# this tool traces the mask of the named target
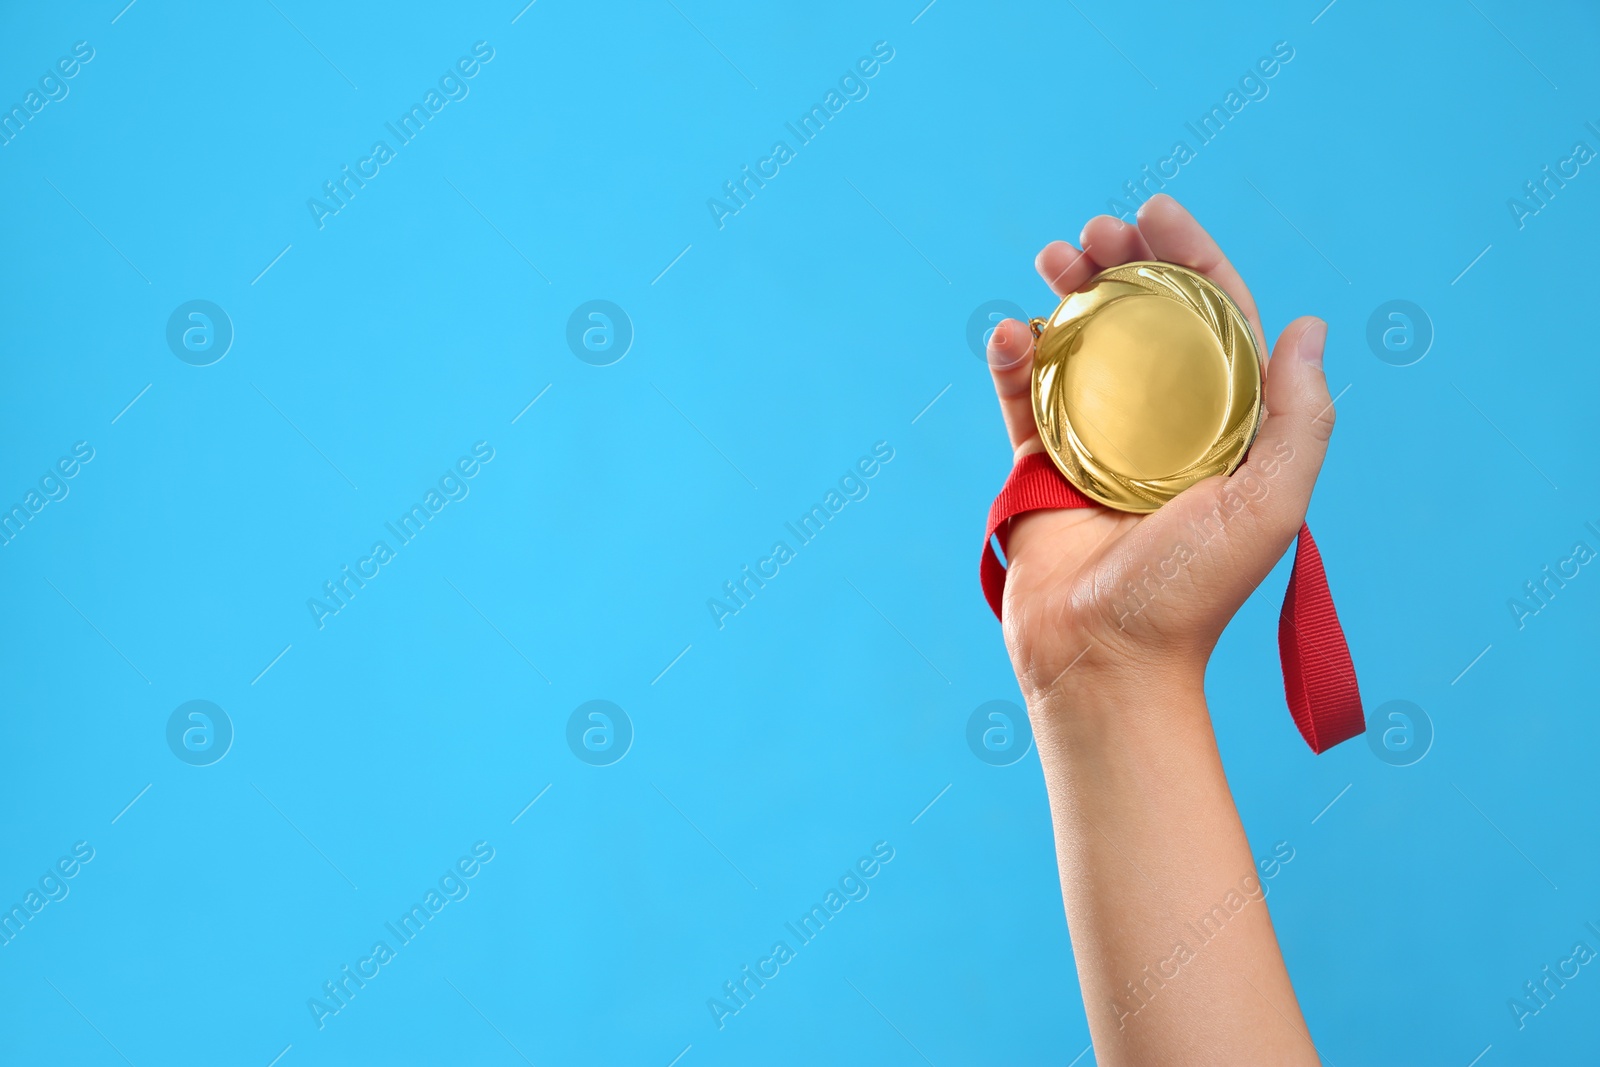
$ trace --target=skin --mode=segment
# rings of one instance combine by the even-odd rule
[[[1309,315],[1290,322],[1274,345],[1266,376],[1266,420],[1245,464],[1232,475],[1201,481],[1149,516],[1098,508],[1031,512],[1012,520],[1005,543],[1009,571],[1003,607],[1005,641],[1032,720],[1047,784],[1066,914],[1097,1062],[1103,1066],[1151,1064],[1318,1064],[1257,880],[1258,872],[1217,752],[1203,685],[1207,661],[1226,624],[1289,547],[1300,526],[1333,429],[1333,410],[1321,362],[1327,324]],[[1080,249],[1058,240],[1040,251],[1035,267],[1057,296],[1069,295],[1105,268],[1136,260],[1162,260],[1198,270],[1230,294],[1263,339],[1257,308],[1243,281],[1207,232],[1173,198],[1158,194],[1140,208],[1136,226],[1102,215],[1084,226]],[[1030,400],[1033,337],[1027,324],[1008,319],[994,330],[987,353],[1014,457],[1042,450]],[[1131,611],[1128,584],[1155,569],[1168,574],[1178,573]],[[1195,544],[1190,524],[1217,513],[1227,516],[1221,533],[1184,554],[1178,546]],[[1203,938],[1192,925],[1224,904],[1225,919]],[[1193,955],[1174,958],[1180,940]]]

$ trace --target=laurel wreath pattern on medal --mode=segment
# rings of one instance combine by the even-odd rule
[[[1115,509],[1134,512],[1152,512],[1187,487],[1210,476],[1232,473],[1243,460],[1261,423],[1263,362],[1255,338],[1241,310],[1218,286],[1187,268],[1167,263],[1135,262],[1102,271],[1082,292],[1065,298],[1038,336],[1038,351],[1047,358],[1035,359],[1032,400],[1042,442],[1065,477],[1092,498]],[[1055,325],[1067,303],[1107,282],[1178,301],[1193,311],[1218,339],[1229,370],[1228,413],[1217,439],[1200,459],[1180,470],[1155,479],[1130,478],[1097,459],[1072,426],[1058,373],[1066,353],[1088,317],[1082,316]],[[1241,363],[1256,368],[1245,397],[1236,386]]]

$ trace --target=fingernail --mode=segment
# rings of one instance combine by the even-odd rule
[[[1004,347],[1005,343],[1005,331],[1002,324],[994,329],[991,335],[991,341],[996,348]]]
[[[1298,345],[1298,355],[1303,361],[1320,366],[1322,362],[1326,336],[1328,328],[1326,322],[1319,319],[1314,321],[1303,333]]]

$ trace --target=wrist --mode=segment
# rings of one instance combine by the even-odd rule
[[[1092,664],[1087,656],[1048,687],[1035,690],[1025,696],[1042,760],[1103,751],[1106,745],[1176,743],[1203,735],[1209,744],[1212,732],[1204,695],[1205,663],[1173,658],[1137,667],[1125,664]]]

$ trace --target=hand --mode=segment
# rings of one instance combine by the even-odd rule
[[[1142,516],[1101,508],[1037,511],[1013,519],[1007,543],[1008,578],[1003,603],[1004,636],[1029,707],[1052,706],[1046,698],[1063,686],[1104,684],[1109,676],[1145,686],[1167,678],[1187,684],[1203,679],[1205,664],[1228,621],[1285,552],[1301,524],[1333,429],[1334,414],[1321,364],[1327,324],[1309,315],[1291,322],[1278,339],[1265,375],[1265,421],[1246,461],[1232,476],[1210,478],[1189,488],[1154,513]],[[1103,269],[1136,260],[1161,260],[1194,269],[1221,287],[1243,311],[1259,343],[1264,338],[1252,294],[1214,241],[1189,213],[1168,195],[1157,195],[1140,207],[1136,227],[1109,216],[1094,217],[1082,231],[1083,252],[1060,240],[1039,252],[1035,267],[1059,298],[1078,290]],[[1043,449],[1031,404],[1033,337],[1028,324],[1007,319],[993,331],[987,354],[1015,459]]]

